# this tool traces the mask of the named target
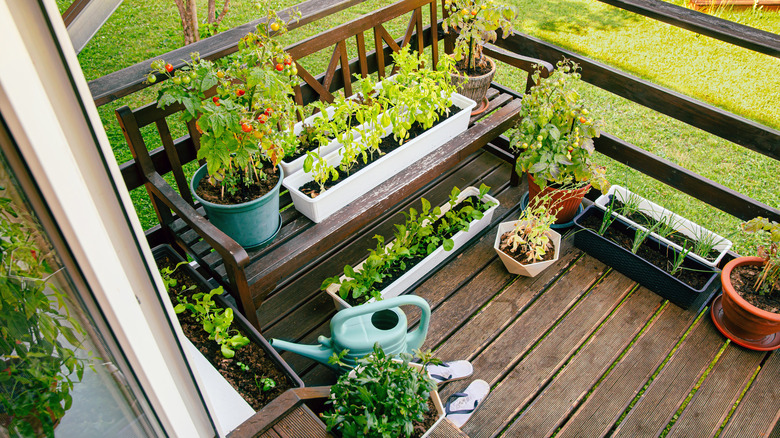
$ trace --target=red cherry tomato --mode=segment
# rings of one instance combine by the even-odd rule
[[[243,131],[247,133],[251,132],[253,129],[253,127],[247,123],[242,123],[242,125],[241,126]]]
[[[275,65],[275,67],[277,71],[282,71],[284,68],[283,64],[279,63]]]
[[[165,70],[169,73],[171,73],[174,69],[174,67],[169,63],[165,65]]]
[[[237,89],[239,90],[236,90],[236,95],[239,97],[243,96],[245,94],[245,90],[241,89]]]
[[[581,116],[579,120],[581,124],[582,123],[584,123],[588,120],[586,118],[582,117]]]
[[[287,65],[291,65],[292,63],[292,59],[290,58],[288,58],[284,60],[284,64]]]
[[[214,96],[212,99],[213,102],[216,103],[219,101],[219,97],[218,96]]]
[[[266,123],[268,117],[265,113],[261,113],[258,117],[258,121],[262,124]]]
[[[267,108],[265,111],[265,115],[269,116],[273,113],[273,109],[271,108]]]

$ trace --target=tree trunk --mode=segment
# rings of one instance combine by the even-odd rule
[[[197,6],[195,0],[174,0],[178,9],[182,25],[182,28],[184,36],[184,45],[187,45],[199,40],[199,31],[197,15]]]

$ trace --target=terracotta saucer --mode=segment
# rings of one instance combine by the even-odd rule
[[[489,102],[486,96],[482,100],[475,109],[471,112],[471,116],[474,116],[482,113],[488,109],[489,103]]]
[[[725,336],[738,345],[756,351],[771,351],[780,348],[780,334],[777,333],[769,335],[758,341],[746,340],[735,335],[728,330],[723,323],[723,318],[722,295],[719,295],[713,302],[711,308],[711,313],[712,319],[717,329]]]

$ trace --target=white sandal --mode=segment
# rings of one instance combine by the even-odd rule
[[[464,379],[472,375],[473,373],[473,367],[471,363],[465,360],[453,361],[445,362],[440,365],[429,364],[426,368],[431,378],[439,384],[452,381]]]
[[[477,379],[470,383],[466,389],[462,392],[456,393],[450,396],[445,405],[445,415],[453,424],[459,428],[465,424],[479,405],[486,397],[490,391],[490,385],[484,380]]]

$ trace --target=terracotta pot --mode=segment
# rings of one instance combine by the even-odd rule
[[[556,215],[557,219],[555,223],[558,224],[570,222],[575,216],[584,196],[591,189],[591,184],[588,184],[584,187],[572,190],[567,190],[557,189],[547,185],[543,191],[535,181],[532,175],[528,172],[527,176],[529,189],[529,205],[533,199],[541,194],[543,196],[549,194],[553,202],[559,202],[560,209]]]
[[[721,279],[723,291],[722,301],[723,315],[719,322],[732,334],[746,341],[750,344],[757,344],[780,331],[780,314],[759,309],[748,302],[737,293],[732,284],[730,276],[733,269],[739,266],[746,265],[762,266],[765,261],[759,257],[739,257],[727,263],[721,274]],[[745,345],[750,349],[750,345]]]
[[[486,74],[478,76],[468,76],[468,82],[465,81],[465,76],[459,75],[451,75],[452,81],[457,87],[457,92],[475,101],[478,107],[485,97],[496,71],[496,65],[494,61],[487,57],[483,57],[488,61],[491,66],[491,70]]]

